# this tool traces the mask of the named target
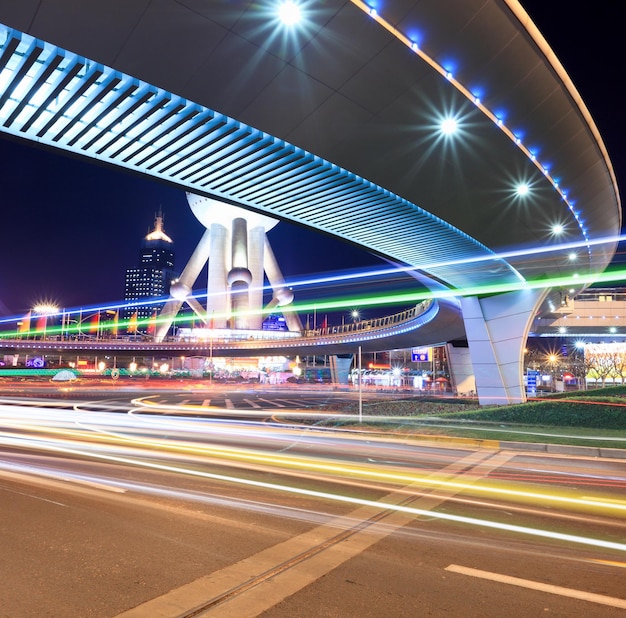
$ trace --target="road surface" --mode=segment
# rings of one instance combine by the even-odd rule
[[[368,616],[622,616],[626,607],[626,462],[437,445],[411,438],[323,428],[249,406],[244,412],[235,407],[185,415],[186,403],[161,401],[157,409],[118,399],[81,401],[4,397],[0,402],[0,581],[0,616],[13,618],[38,616],[143,618],[197,616],[335,617]]]

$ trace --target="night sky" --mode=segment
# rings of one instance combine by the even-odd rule
[[[187,205],[183,191],[125,172],[38,148],[26,142],[16,141],[0,134],[0,179],[3,220],[0,235],[0,315],[22,314],[34,304],[45,299],[67,308],[112,303],[122,299],[125,269],[136,266],[142,238],[153,224],[155,214],[161,207],[165,216],[165,231],[175,242],[177,268],[181,271],[203,232]],[[626,26],[626,3],[622,0],[598,0],[577,11],[570,0],[529,0],[522,3],[565,67],[590,111],[606,144],[621,188],[626,181],[626,122],[619,88],[626,54],[622,42],[623,30]],[[326,272],[337,268],[338,242],[286,223],[281,223],[269,236],[286,279],[308,273]],[[381,264],[377,259],[357,249],[341,245],[341,269],[362,265]]]

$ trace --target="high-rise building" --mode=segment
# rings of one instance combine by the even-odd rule
[[[145,236],[142,244],[137,267],[126,270],[124,300],[128,302],[159,298],[169,295],[170,284],[175,276],[174,269],[174,252],[172,239],[163,230],[163,215],[160,210],[155,217],[154,229]],[[136,313],[137,320],[148,319],[153,315],[155,309],[159,310],[160,306],[150,303],[134,305],[125,309],[124,314],[124,319],[130,319]]]

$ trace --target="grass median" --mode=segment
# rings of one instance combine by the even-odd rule
[[[487,440],[493,440],[626,449],[626,386],[619,385],[591,391],[580,391],[556,394],[540,399],[533,399],[523,404],[500,406],[479,406],[475,400],[458,398],[443,399],[425,397],[371,401],[363,404],[361,427],[407,434],[442,435]],[[341,409],[342,414],[358,415],[359,410],[355,403]],[[332,425],[354,426],[353,419],[335,419]]]

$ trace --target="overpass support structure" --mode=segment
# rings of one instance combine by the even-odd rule
[[[476,393],[476,383],[468,345],[457,345],[453,342],[446,345],[446,352],[452,388],[459,395],[470,395]]]
[[[330,357],[331,379],[334,384],[349,384],[349,375],[353,360],[353,354],[345,354],[343,355],[331,355]]]
[[[528,290],[511,292],[489,297],[470,297],[461,299],[463,317],[469,348],[469,356],[473,369],[476,389],[480,405],[501,405],[526,402],[526,394],[523,376],[523,358],[526,341],[535,314],[548,293],[547,290]],[[467,356],[458,355],[456,360],[461,362],[461,367],[457,367],[457,373],[463,376],[462,365],[469,360]]]

